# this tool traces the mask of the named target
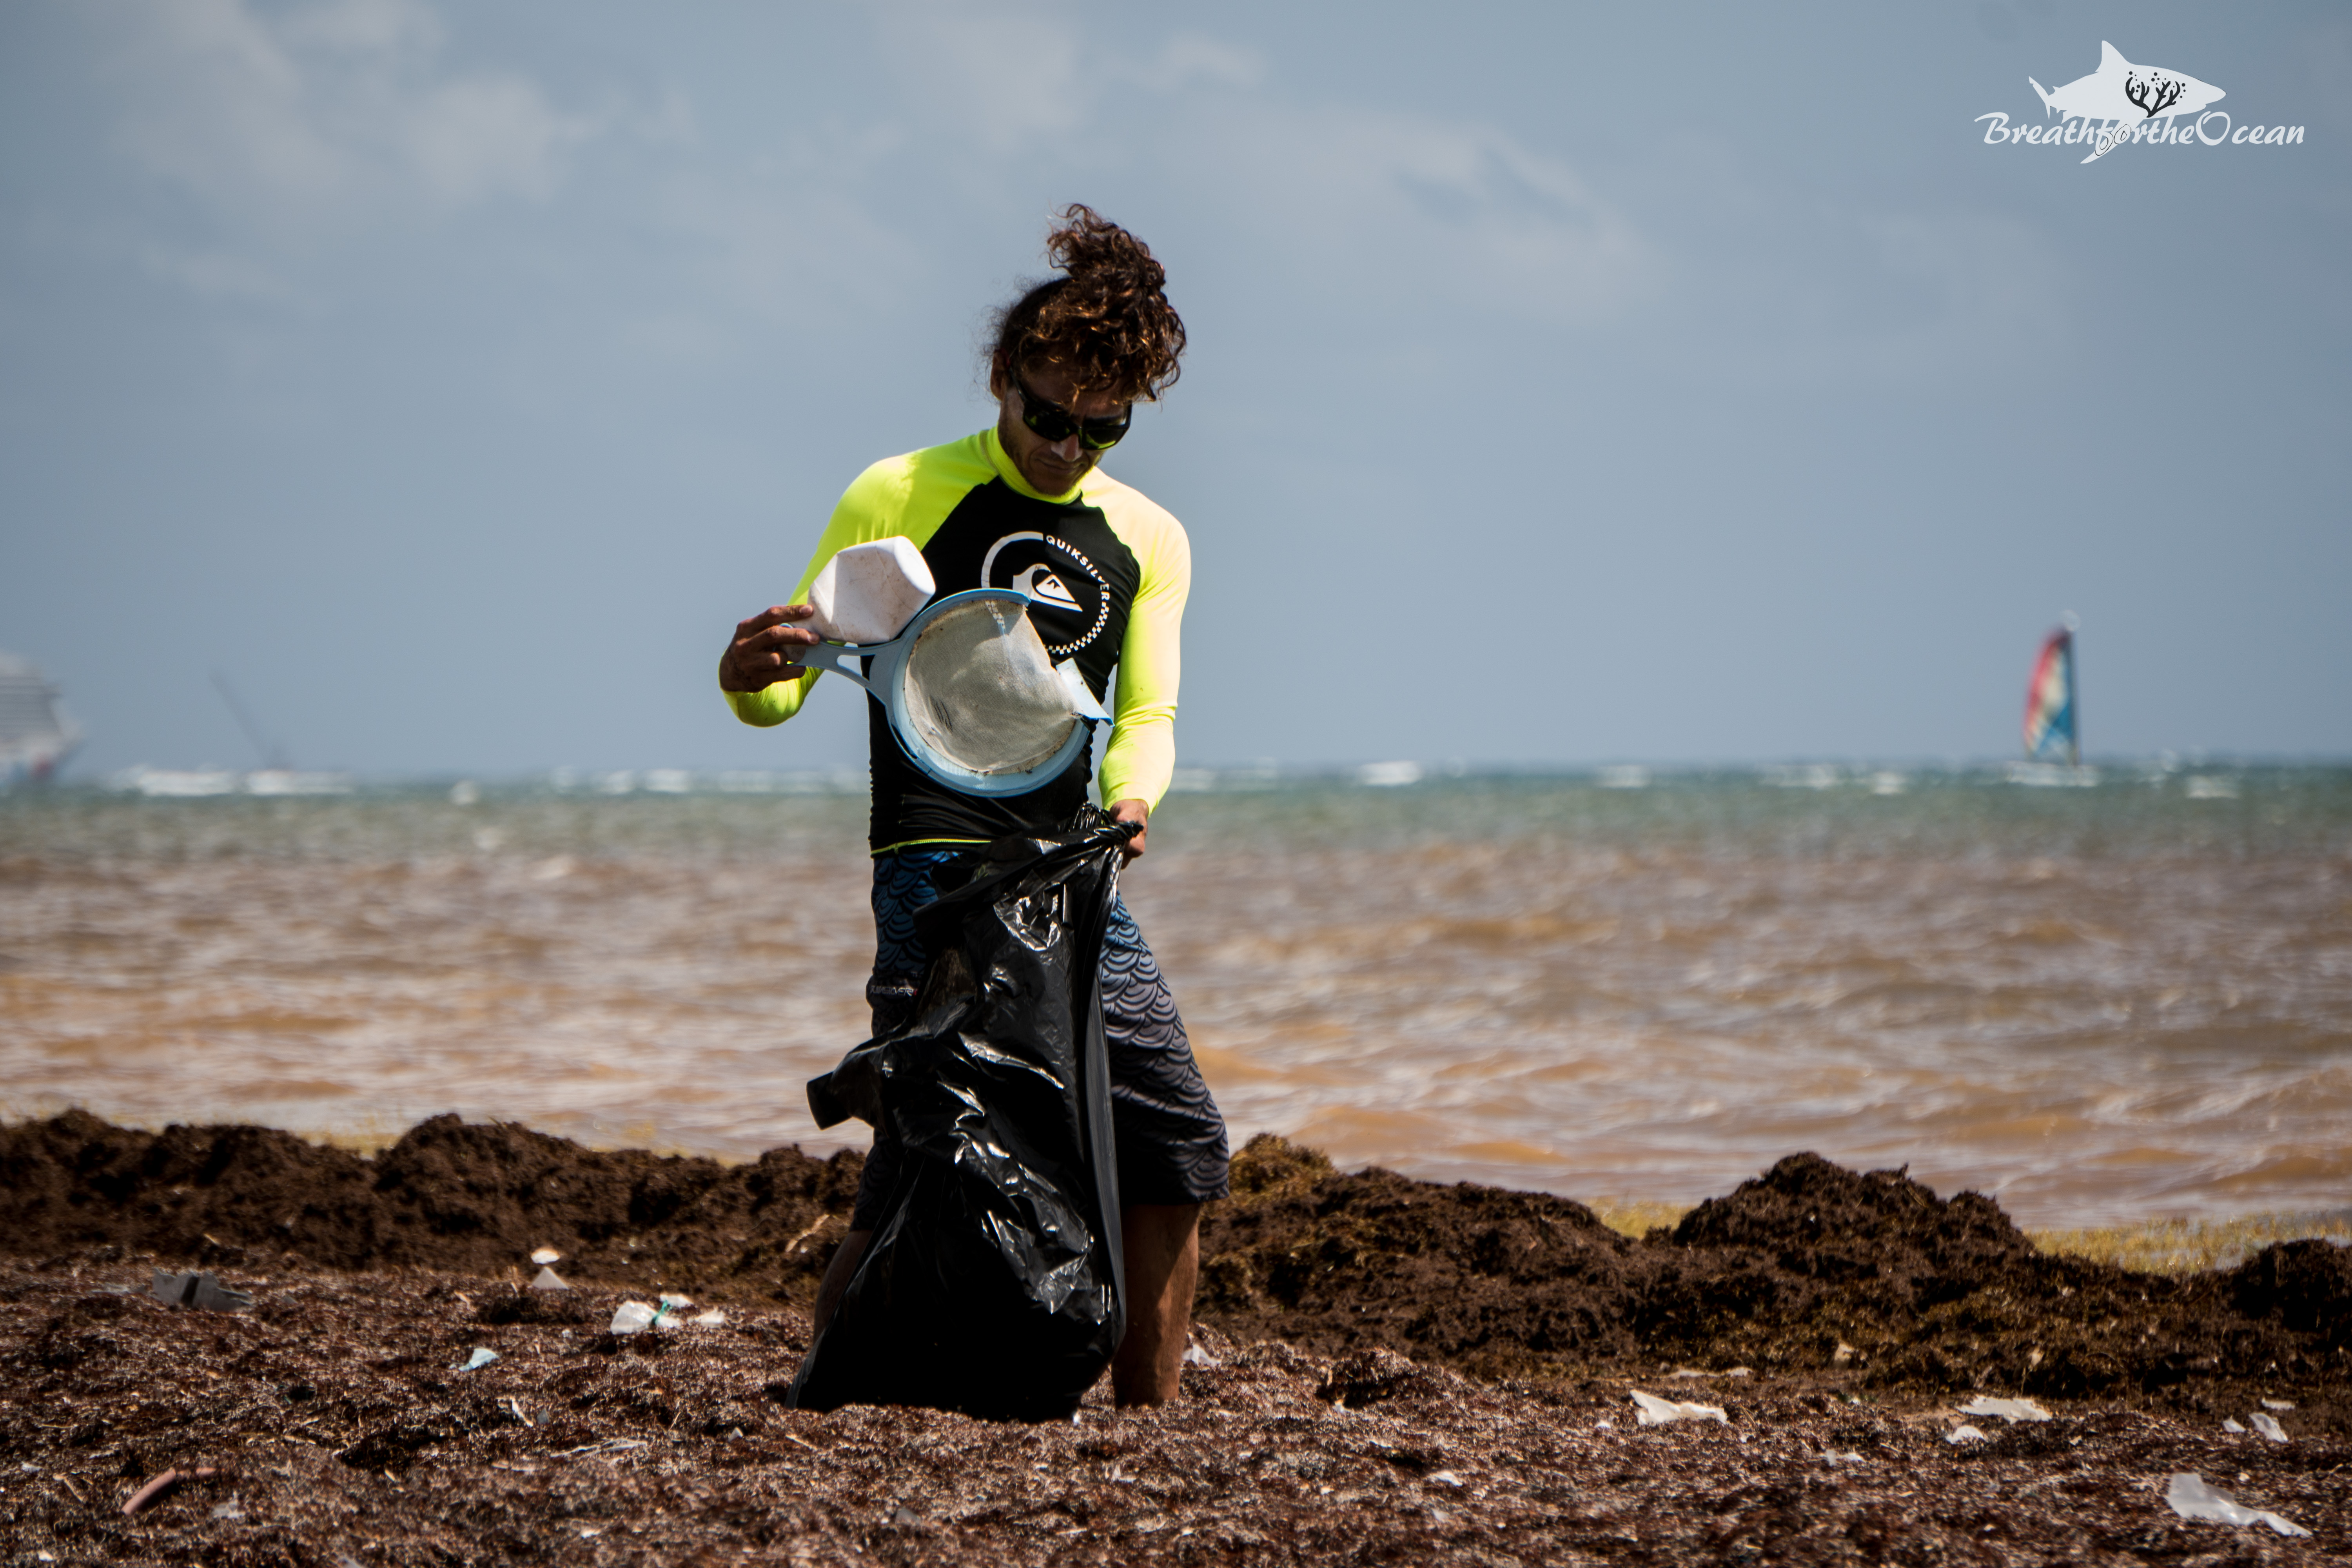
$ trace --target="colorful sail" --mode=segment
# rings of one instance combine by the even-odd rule
[[[2043,645],[2030,682],[2023,723],[2023,740],[2028,758],[2037,761],[2063,761],[2079,766],[2080,752],[2075,674],[2071,630],[2053,630]]]

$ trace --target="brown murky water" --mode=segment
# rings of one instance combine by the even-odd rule
[[[1939,1190],[1987,1190],[2027,1225],[2345,1208],[2352,1191],[2352,772],[2288,769],[2108,775],[2095,788],[2030,789],[1991,773],[1664,777],[1631,790],[1581,779],[1463,780],[1383,789],[1301,784],[1172,795],[1127,892],[1175,986],[1205,1069],[1238,1134],[1276,1130],[1354,1163],[1581,1195],[1696,1199],[1803,1148],[1854,1166],[1902,1164]],[[0,801],[0,1108],[23,1115],[79,1104],[123,1121],[247,1120],[307,1131],[390,1133],[440,1110],[517,1121],[578,1138],[746,1157],[780,1142],[833,1147],[808,1120],[800,1087],[862,1036],[861,979],[871,954],[860,798],[830,794],[591,794],[515,787],[459,805],[442,789],[323,798],[156,800],[79,791]]]

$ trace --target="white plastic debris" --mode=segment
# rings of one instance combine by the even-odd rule
[[[1724,1408],[1703,1404],[1671,1401],[1636,1390],[1632,1392],[1632,1399],[1639,1408],[1638,1424],[1644,1426],[1661,1426],[1685,1419],[1706,1419],[1727,1425],[1727,1415]]]
[[[2275,1417],[2264,1412],[2258,1411],[2251,1414],[2249,1418],[2255,1431],[2270,1441],[2282,1444],[2290,1440],[2288,1435]]]
[[[2297,1408],[2294,1401],[2264,1398],[2261,1402],[2264,1408],[2273,1411],[2289,1411]]]
[[[541,1291],[570,1290],[570,1285],[550,1267],[542,1267],[530,1282],[530,1289]]]
[[[1424,1479],[1430,1484],[1442,1485],[1458,1489],[1465,1485],[1461,1478],[1450,1469],[1441,1469],[1429,1474]]]
[[[1189,1344],[1181,1359],[1184,1364],[1213,1368],[1222,1364],[1202,1345],[1196,1342]]]
[[[460,1372],[469,1372],[480,1369],[500,1359],[498,1352],[487,1347],[476,1347],[464,1364],[456,1369]]]
[[[1824,1450],[1822,1457],[1824,1461],[1833,1466],[1840,1464],[1858,1464],[1865,1462],[1865,1457],[1858,1451],[1846,1451]]]
[[[1961,1415],[1999,1417],[2010,1423],[2027,1422],[2043,1422],[2052,1419],[2051,1414],[2029,1399],[2010,1399],[1979,1395],[1958,1408]]]
[[[715,1328],[723,1326],[727,1321],[723,1310],[712,1308],[688,1321],[694,1325],[703,1327]]]
[[[1948,1445],[1957,1446],[1989,1441],[1988,1436],[1980,1429],[1971,1425],[1961,1425],[1944,1433],[1944,1439]]]
[[[537,1265],[547,1266],[561,1260],[562,1254],[553,1247],[542,1247],[534,1250],[530,1256],[530,1261]]]
[[[653,1327],[658,1316],[657,1310],[653,1305],[640,1301],[629,1300],[623,1303],[616,1310],[610,1323],[609,1331],[617,1335],[634,1334]]]
[[[810,586],[808,601],[816,613],[808,625],[827,640],[854,644],[874,644],[890,641],[936,593],[936,581],[922,555],[908,538],[898,536],[843,549],[827,563]]]
[[[2249,1429],[2233,1417],[2225,1417],[2222,1423],[2222,1429],[2226,1434],[2243,1435]]]
[[[2199,1475],[2185,1472],[2169,1475],[2165,1495],[2168,1504],[2179,1517],[2240,1526],[2261,1523],[2284,1537],[2301,1537],[2311,1533],[2276,1512],[2248,1508],[2207,1484]]]

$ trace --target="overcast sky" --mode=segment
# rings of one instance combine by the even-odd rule
[[[2090,751],[2352,754],[2352,12],[2328,5],[692,5],[29,0],[0,8],[0,645],[46,665],[91,732],[80,769],[257,762],[210,680],[223,671],[297,763],[395,773],[843,764],[863,758],[860,703],[838,682],[783,731],[737,727],[712,677],[730,623],[789,592],[835,495],[867,461],[967,433],[989,419],[974,353],[985,312],[1038,271],[1048,214],[1084,199],[1152,244],[1192,334],[1183,381],[1108,464],[1183,519],[1196,550],[1179,742],[1186,761],[1561,763],[2010,755],[2038,638],[2076,611]],[[1986,144],[1984,113],[2044,124],[2036,94],[2095,71],[2102,45],[2223,89],[2230,123],[2305,126],[2302,145],[2082,148]]]

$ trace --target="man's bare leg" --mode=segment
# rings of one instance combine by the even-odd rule
[[[870,1242],[873,1232],[868,1230],[848,1230],[832,1258],[821,1283],[819,1294],[813,1311],[813,1334],[822,1333],[835,1310]]]
[[[1127,1331],[1112,1362],[1114,1394],[1118,1405],[1160,1405],[1177,1397],[1199,1268],[1198,1205],[1138,1205],[1122,1209],[1123,1256],[1129,1297]]]

